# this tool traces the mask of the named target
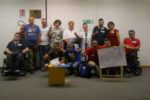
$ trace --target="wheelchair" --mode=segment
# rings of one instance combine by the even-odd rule
[[[127,66],[125,68],[125,73],[128,73],[126,74],[130,73],[135,74],[133,75],[137,76],[141,75],[142,71],[142,68],[140,67],[140,63],[138,55],[138,50],[136,50],[126,55],[127,62]]]
[[[26,75],[28,70],[29,60],[28,54],[25,54],[25,57],[23,63],[20,65],[18,73],[17,71],[16,73],[14,68],[9,69],[9,72],[8,69],[7,62],[7,58],[4,58],[3,63],[3,65],[1,71],[2,76],[14,75],[25,76]],[[13,61],[13,67],[15,65],[15,61]],[[6,55],[6,52],[3,53]]]

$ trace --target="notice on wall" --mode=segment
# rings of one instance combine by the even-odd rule
[[[41,17],[41,10],[30,10],[30,17],[35,17],[33,18],[40,19]]]
[[[94,22],[94,21],[89,19],[87,20],[83,20],[83,23],[89,24],[93,24]]]
[[[118,47],[113,47],[101,49],[98,50],[98,54],[99,60],[100,68],[105,68],[119,66],[126,66],[127,64],[126,60],[125,51],[123,46],[116,46]]]
[[[25,9],[21,9],[20,8],[19,13],[20,18],[24,18],[25,16]]]

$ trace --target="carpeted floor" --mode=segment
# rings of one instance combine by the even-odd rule
[[[150,100],[150,69],[143,69],[143,74],[140,76],[132,76],[129,78],[125,78],[123,82],[115,81],[103,81],[95,77],[90,79],[88,79],[72,76],[67,76],[66,79],[66,85],[64,86],[49,86],[48,84],[48,80],[47,73],[43,72],[37,72],[34,74],[27,74],[27,76],[22,77],[18,77],[14,76],[4,77],[0,75],[0,100]]]

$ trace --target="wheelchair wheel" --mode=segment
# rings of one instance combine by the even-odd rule
[[[9,74],[4,71],[6,69],[2,68],[1,71],[1,75],[3,76],[7,76]]]
[[[26,71],[22,71],[18,74],[21,76],[24,76],[28,73]]]
[[[5,71],[6,69],[6,59],[3,60],[3,65],[1,70],[1,74],[2,76],[6,76],[10,73]]]
[[[137,76],[141,75],[142,71],[142,68],[139,67],[135,69],[134,74],[136,76]]]
[[[19,76],[20,75],[21,76],[25,76],[27,73],[27,68],[23,66],[20,70]]]

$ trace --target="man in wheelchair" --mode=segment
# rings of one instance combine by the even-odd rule
[[[140,75],[141,73],[141,68],[139,66],[138,56],[138,52],[140,47],[140,40],[136,38],[135,37],[135,31],[134,30],[130,30],[128,31],[129,37],[130,38],[125,38],[124,40],[124,44],[126,53],[127,65],[125,68],[125,72],[130,72],[134,74],[135,75]]]
[[[29,49],[27,48],[22,40],[20,33],[15,33],[13,40],[9,42],[4,52],[4,54],[7,56],[6,61],[6,68],[3,68],[3,72],[6,73],[20,73],[21,70],[21,66],[22,68],[24,62],[25,56]]]

